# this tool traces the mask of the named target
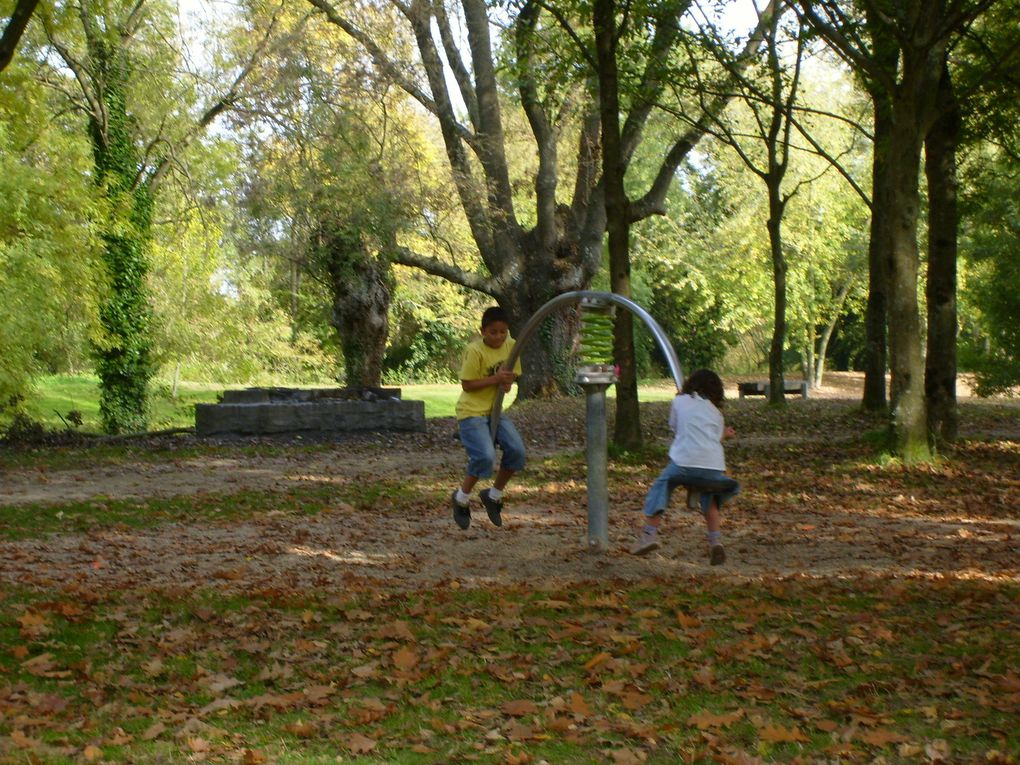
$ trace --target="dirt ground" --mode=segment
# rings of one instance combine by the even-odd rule
[[[873,510],[814,508],[810,502],[760,502],[741,497],[725,515],[724,530],[728,559],[724,566],[708,566],[701,516],[675,507],[663,529],[663,548],[642,559],[626,553],[640,519],[634,503],[619,507],[610,497],[609,550],[595,554],[585,549],[587,523],[584,475],[573,481],[544,484],[540,490],[511,487],[502,529],[491,526],[476,502],[470,530],[458,531],[445,504],[409,517],[381,503],[374,513],[359,512],[343,500],[344,488],[380,478],[439,481],[455,486],[465,463],[461,446],[452,437],[453,421],[432,419],[425,434],[355,435],[315,451],[297,450],[284,456],[258,456],[245,449],[221,450],[216,456],[184,457],[157,464],[141,461],[68,469],[0,470],[0,513],[30,505],[215,494],[249,489],[271,492],[309,483],[336,486],[336,499],[328,511],[310,517],[281,510],[243,521],[174,523],[143,531],[109,528],[82,534],[61,534],[42,539],[0,543],[0,580],[36,586],[125,587],[158,582],[186,588],[211,584],[247,590],[339,589],[376,583],[391,588],[493,586],[526,583],[554,588],[589,581],[715,576],[765,580],[784,577],[951,576],[1020,580],[1020,498],[1003,496],[1008,511],[975,519],[964,494],[936,507],[919,507],[911,496],[874,497]],[[558,423],[557,438],[531,439],[525,426],[532,465],[562,450],[583,450],[583,411],[575,411],[569,421]],[[860,376],[832,374],[813,398],[859,398]],[[830,436],[804,432],[795,436],[754,435],[758,441],[823,442]],[[1001,434],[1015,449],[1020,433]],[[738,475],[747,486],[755,476]]]

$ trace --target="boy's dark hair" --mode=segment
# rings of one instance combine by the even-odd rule
[[[723,407],[724,397],[724,388],[721,378],[714,372],[708,369],[699,369],[691,374],[684,383],[682,393],[689,394],[696,393],[703,398],[708,399],[718,408]]]
[[[482,316],[481,323],[482,329],[498,321],[502,322],[509,325],[509,319],[505,310],[498,306],[491,306],[485,310]]]

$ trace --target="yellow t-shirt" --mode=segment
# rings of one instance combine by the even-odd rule
[[[493,348],[487,345],[480,338],[469,343],[465,350],[459,377],[462,381],[482,379],[495,374],[509,357],[516,342],[509,336],[501,347]],[[456,406],[456,418],[461,419],[476,416],[490,416],[499,386],[492,385],[475,391],[462,391]],[[521,362],[519,357],[515,363],[514,372],[521,375]]]

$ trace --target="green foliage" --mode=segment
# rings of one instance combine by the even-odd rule
[[[12,415],[19,401],[31,392],[33,378],[42,372],[80,366],[87,358],[88,338],[95,328],[96,264],[96,234],[87,219],[92,208],[91,187],[83,177],[89,163],[86,143],[58,123],[37,118],[39,111],[48,108],[50,95],[32,80],[19,58],[0,77],[0,200],[0,306],[0,422]]]
[[[388,383],[439,383],[456,381],[455,367],[465,344],[464,338],[450,325],[442,321],[432,320],[420,327],[410,335],[409,341],[404,344],[390,344],[386,359],[386,373],[385,378]]]
[[[994,152],[984,151],[979,153],[969,168],[970,184],[963,203],[964,231],[960,249],[965,263],[961,301],[960,367],[975,373],[978,393],[983,396],[1010,392],[1020,381],[1020,275],[1020,204],[1016,192],[1017,179],[1020,175],[1020,164]]]
[[[706,293],[697,282],[697,274],[682,271],[679,265],[657,269],[653,265],[652,278],[661,286],[655,293],[652,311],[672,342],[685,371],[701,368],[717,368],[724,355],[727,345],[733,344],[736,338],[723,328],[723,308],[720,298]]]

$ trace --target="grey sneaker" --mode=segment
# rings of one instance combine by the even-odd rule
[[[642,531],[634,545],[630,549],[631,554],[641,556],[659,548],[660,544],[657,538],[657,534],[652,534]]]
[[[453,517],[457,525],[462,529],[466,529],[470,526],[471,515],[469,506],[458,503],[456,497],[457,493],[456,489],[452,495],[451,500],[453,513]]]
[[[710,565],[714,566],[724,564],[726,560],[726,554],[724,548],[720,543],[712,546],[710,550]]]
[[[503,505],[502,501],[491,499],[489,495],[489,489],[485,489],[479,493],[480,498],[491,522],[498,527],[502,526],[501,515]]]
[[[686,504],[689,509],[696,510],[700,510],[701,508],[700,500],[701,496],[701,492],[692,488],[688,488]]]

